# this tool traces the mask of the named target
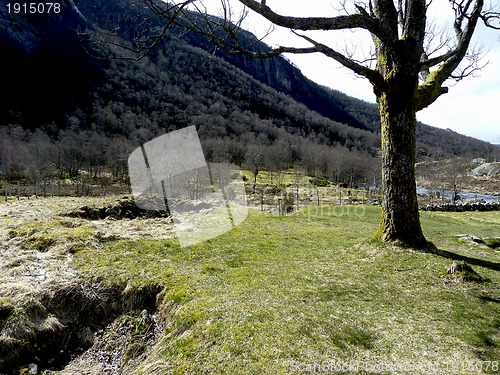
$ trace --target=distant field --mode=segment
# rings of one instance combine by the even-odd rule
[[[380,218],[380,208],[366,205],[311,207],[287,216],[277,216],[252,210],[242,225],[220,237],[188,248],[180,248],[167,219],[106,220],[92,221],[57,215],[85,204],[104,204],[102,199],[48,198],[0,203],[0,311],[11,311],[0,322],[0,345],[11,345],[14,339],[24,343],[24,363],[31,363],[37,337],[67,337],[68,323],[75,313],[64,315],[68,300],[82,298],[106,321],[103,325],[82,316],[80,332],[87,331],[87,343],[93,347],[71,361],[66,370],[46,372],[52,374],[72,374],[77,369],[104,373],[149,374],[280,374],[309,373],[321,363],[324,369],[356,363],[361,374],[443,374],[500,373],[494,362],[500,360],[500,212],[476,213],[421,212],[424,233],[435,246],[432,254],[402,248],[372,240]],[[465,274],[447,274],[453,258],[466,260],[480,276],[471,282]],[[411,371],[389,370],[383,366],[435,366]],[[46,360],[41,367],[51,368]]]

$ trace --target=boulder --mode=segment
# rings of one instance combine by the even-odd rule
[[[484,163],[475,168],[468,173],[469,176],[486,176],[491,177],[500,176],[500,162],[494,162],[492,163]]]

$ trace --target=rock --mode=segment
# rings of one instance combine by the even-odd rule
[[[33,363],[28,365],[28,375],[37,375],[39,374],[38,365]]]
[[[114,217],[118,217],[120,216],[122,211],[120,207],[116,206],[115,207],[111,207],[106,209],[105,211],[105,215]]]
[[[476,236],[472,235],[471,234],[470,238],[473,242],[478,243],[483,243],[484,241],[480,238]]]
[[[471,164],[476,165],[480,165],[485,163],[486,161],[486,159],[482,158],[476,158],[471,161]]]
[[[457,204],[429,205],[421,207],[420,206],[420,210],[425,211],[435,211],[454,212],[477,211],[500,211],[500,203],[484,203],[484,200],[483,203],[478,202],[462,204]]]
[[[500,162],[494,162],[492,163],[484,163],[474,169],[467,174],[470,176],[483,176],[485,175],[490,177],[499,176],[500,176]]]
[[[465,241],[469,241],[471,245],[478,244],[483,244],[484,242],[482,239],[476,236],[472,235],[465,234],[461,234],[456,236],[461,240]]]

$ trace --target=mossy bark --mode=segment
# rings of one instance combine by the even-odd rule
[[[375,236],[385,241],[399,240],[410,246],[424,246],[426,241],[421,229],[418,206],[415,178],[416,140],[416,109],[418,78],[417,74],[411,74],[412,69],[394,69],[394,66],[385,66],[386,90],[377,92],[377,98],[381,119],[382,169],[382,184],[383,192],[381,224]]]

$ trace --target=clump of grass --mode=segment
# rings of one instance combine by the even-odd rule
[[[500,248],[500,238],[486,238],[485,240],[484,238],[484,243],[489,247],[495,249]]]
[[[38,298],[28,297],[20,301],[15,302],[16,306],[13,304],[8,305],[9,317],[0,324],[1,331],[0,340],[0,371],[6,368],[12,368],[19,364],[20,359],[30,356],[35,356],[41,348],[50,347],[53,342],[58,339],[64,327],[56,316],[49,312]]]
[[[130,222],[128,230],[131,231],[140,231],[144,230],[144,226],[142,222],[136,218],[137,219],[135,219],[131,221]]]
[[[376,341],[376,337],[370,332],[364,328],[356,325],[349,325],[344,323],[338,324],[338,330],[333,330],[330,337],[332,344],[344,350],[351,350],[353,346],[358,347],[365,349],[369,349],[373,348]]]
[[[21,248],[26,249],[33,250],[37,250],[41,252],[46,252],[50,247],[56,243],[59,237],[58,235],[47,233],[34,233],[34,234],[25,239],[21,243]]]
[[[483,282],[486,280],[475,271],[474,271],[470,265],[465,262],[455,262],[448,268],[448,274],[455,276],[455,277],[467,282]]]
[[[151,320],[149,316],[148,312],[145,308],[141,313],[139,317],[135,319],[134,325],[132,331],[132,336],[140,335],[144,335],[147,332],[151,325]]]
[[[144,359],[146,354],[154,344],[156,340],[154,325],[151,321],[145,323],[145,316],[149,321],[149,316],[146,310],[141,311],[135,310],[128,311],[115,318],[112,322],[101,329],[93,335],[93,339],[89,349],[70,364],[73,369],[84,370],[90,373],[108,373],[110,368],[120,368],[122,373],[136,373],[131,369],[135,369]],[[95,358],[106,358],[105,367],[101,361],[96,361]],[[140,325],[145,329],[140,328],[140,332],[137,330]]]
[[[131,342],[127,347],[124,357],[124,361],[127,362],[131,359],[133,359],[144,353],[147,348],[147,344],[143,342]]]
[[[8,300],[4,298],[0,298],[0,327],[4,321],[6,320],[14,313],[15,309],[14,305]]]

